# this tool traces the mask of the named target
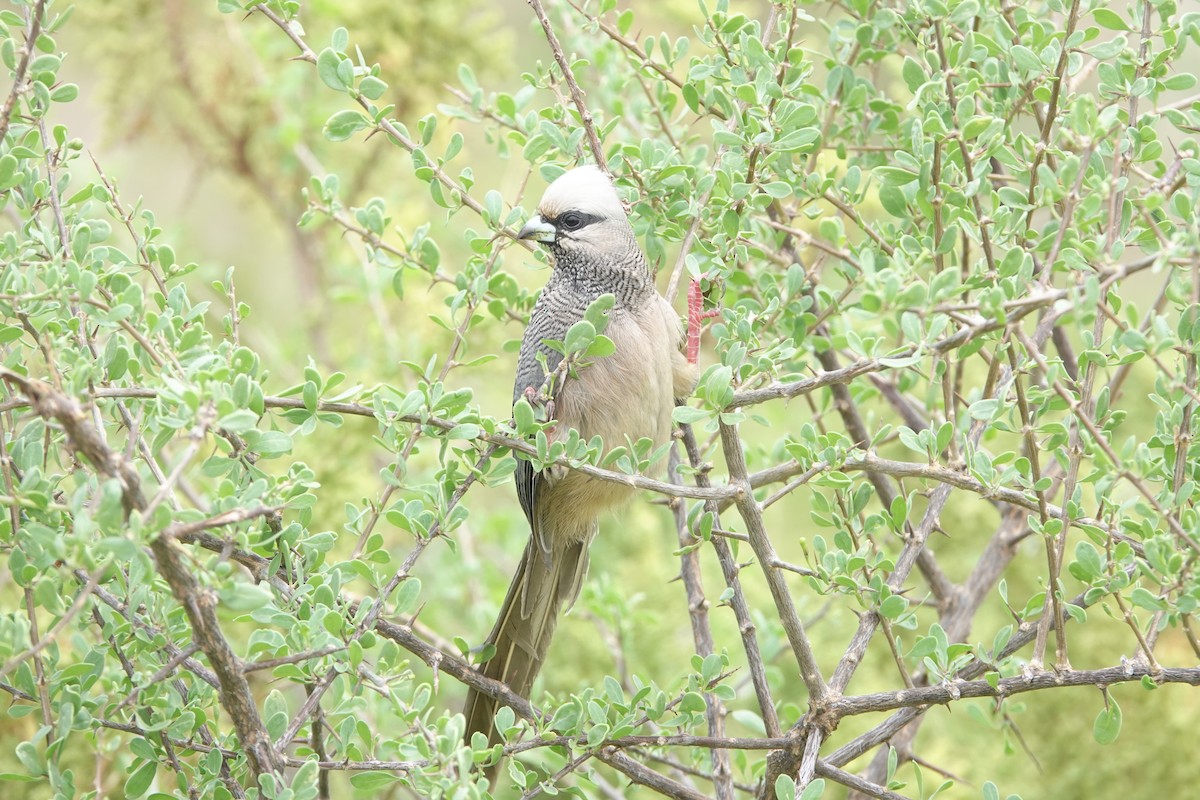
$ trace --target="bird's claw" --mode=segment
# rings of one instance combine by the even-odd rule
[[[567,475],[569,471],[568,467],[562,464],[555,463],[547,467],[543,470],[543,477],[549,486],[553,486],[563,479]]]
[[[545,398],[536,387],[529,386],[525,388],[523,395],[532,407],[537,408],[542,407],[545,411],[545,420],[551,422],[555,419],[555,401],[551,398]],[[552,424],[544,429],[547,434],[553,434],[556,428],[556,424]]]
[[[688,363],[693,365],[698,364],[701,333],[704,320],[720,315],[717,309],[703,310],[704,297],[701,285],[701,281],[705,275],[700,278],[693,279],[688,292],[688,313],[686,354]]]

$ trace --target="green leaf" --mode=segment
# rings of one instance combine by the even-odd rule
[[[45,775],[47,771],[45,762],[42,754],[34,744],[28,741],[23,741],[18,744],[15,750],[16,755],[18,759],[32,775]]]
[[[1124,31],[1131,31],[1130,27],[1120,15],[1108,8],[1101,7],[1092,12],[1097,23],[1103,27],[1111,30]]]
[[[1000,400],[993,398],[977,400],[969,406],[969,414],[972,419],[983,421],[991,421],[995,417],[1000,406]]]
[[[125,798],[138,798],[145,794],[156,776],[157,766],[156,760],[142,763],[135,769],[127,780],[124,789]]]
[[[800,795],[799,800],[817,800],[823,795],[825,788],[825,779],[818,778],[811,782]]]
[[[79,91],[77,85],[72,83],[65,83],[55,88],[51,95],[51,100],[57,103],[67,103],[76,99]]]
[[[604,293],[590,303],[584,315],[584,319],[592,324],[596,332],[601,334],[605,329],[609,320],[608,314],[615,305],[615,296],[611,293]]]
[[[230,433],[239,434],[243,433],[251,429],[255,428],[258,420],[258,415],[251,411],[243,409],[231,413],[221,418],[217,423],[218,427]]]
[[[461,151],[465,140],[461,132],[456,131],[451,137],[445,153],[443,157],[444,161],[449,162]]]
[[[515,429],[518,434],[525,435],[532,433],[537,423],[535,414],[533,409],[525,397],[521,397],[514,405],[513,409]]]
[[[632,27],[634,17],[633,10],[627,9],[618,16],[618,30],[623,35],[627,35]]]
[[[348,30],[344,27],[338,27],[333,32],[331,38],[331,44],[333,49],[339,52],[345,52],[349,44],[349,35]]]
[[[359,84],[359,91],[366,97],[371,100],[377,100],[386,92],[388,85],[386,82],[374,76],[365,76]]]
[[[471,423],[458,424],[444,435],[449,439],[470,440],[477,438],[482,433],[481,429],[477,424]]]
[[[1075,563],[1071,565],[1070,570],[1073,576],[1084,582],[1089,582],[1099,576],[1103,570],[1103,559],[1098,549],[1089,542],[1080,540],[1075,547]]]
[[[681,424],[693,424],[709,417],[710,413],[694,407],[686,406],[676,406],[673,410],[672,417],[675,422]]]
[[[1169,609],[1167,603],[1143,587],[1135,587],[1132,592],[1130,599],[1133,604],[1141,608],[1153,611],[1164,611]]]
[[[772,149],[782,152],[802,151],[809,148],[821,139],[820,128],[809,126],[792,131],[775,140],[771,145]]]
[[[0,324],[0,344],[6,344],[21,338],[25,332],[21,327],[12,325]]]
[[[1126,36],[1119,35],[1110,40],[1101,42],[1087,50],[1088,54],[1100,61],[1106,61],[1115,57],[1126,47],[1127,41]]]
[[[1169,91],[1182,91],[1190,89],[1196,85],[1197,79],[1194,74],[1186,72],[1181,72],[1162,79],[1162,87]]]
[[[915,93],[927,79],[926,73],[919,63],[912,56],[906,56],[902,66],[901,73],[906,85],[910,91]]]
[[[416,601],[420,594],[422,586],[421,582],[418,578],[410,576],[402,582],[396,596],[395,609],[393,613],[398,614],[402,614],[406,613],[415,607]]]
[[[326,48],[319,53],[317,60],[318,75],[325,84],[335,90],[344,91],[350,87],[343,80],[339,68],[343,58],[331,48]]]
[[[564,339],[564,354],[581,353],[587,349],[596,338],[596,328],[592,323],[586,320],[581,320],[570,327]]]
[[[1041,61],[1034,51],[1027,47],[1022,45],[1014,45],[1010,51],[1010,55],[1017,66],[1023,70],[1030,71],[1041,71],[1043,66]]]
[[[389,772],[377,771],[365,771],[351,776],[350,782],[356,789],[371,790],[377,790],[390,785],[400,780],[400,777]]]
[[[1114,743],[1118,738],[1122,723],[1122,712],[1114,697],[1110,693],[1107,698],[1107,706],[1098,714],[1093,727],[1093,736],[1095,741],[1102,745],[1108,745]]]
[[[604,357],[612,355],[616,350],[616,344],[609,338],[602,335],[597,335],[595,339],[585,352],[585,356],[590,357]]]
[[[796,788],[794,779],[789,774],[780,774],[775,781],[775,791],[777,800],[795,800],[796,794]]]
[[[885,617],[892,620],[899,618],[907,609],[907,601],[901,595],[891,595],[880,604],[880,613]]]
[[[473,93],[479,88],[478,83],[470,67],[464,63],[460,63],[458,70],[458,74],[459,80],[462,85],[469,93]]]
[[[916,173],[910,170],[899,167],[889,166],[883,166],[875,169],[873,172],[885,185],[902,186],[917,181],[920,176]]]
[[[515,723],[515,714],[509,706],[502,706],[498,711],[495,719],[497,731],[504,731],[512,727]]]
[[[332,141],[344,141],[358,131],[366,128],[370,124],[368,118],[360,112],[352,110],[342,110],[331,116],[327,121],[323,129],[324,136]]]
[[[687,692],[681,700],[679,707],[682,712],[703,712],[706,708],[706,704],[702,695],[696,692]]]
[[[503,211],[503,196],[497,190],[490,190],[485,194],[484,203],[485,219],[490,223],[494,225],[500,225]]]
[[[902,190],[898,187],[893,185],[882,185],[879,190],[879,200],[885,211],[894,217],[904,219],[908,217],[907,201]]]
[[[780,199],[788,197],[794,194],[794,190],[791,184],[785,181],[774,181],[763,185],[764,192],[771,197],[776,199]]]
[[[236,612],[246,612],[256,610],[273,602],[273,597],[270,590],[261,585],[239,581],[223,588],[220,592],[220,597],[222,605]]]
[[[723,128],[713,133],[713,140],[715,144],[727,147],[742,147],[745,143],[744,139],[736,133]]]
[[[157,760],[157,755],[153,746],[144,737],[135,737],[129,741],[129,750],[135,757],[150,761]]]
[[[19,162],[11,153],[0,156],[0,187],[7,187],[12,185],[12,180]]]
[[[587,744],[589,748],[593,748],[597,747],[608,738],[610,727],[606,724],[599,724],[594,726],[588,731],[587,738]]]
[[[287,434],[280,431],[261,431],[257,429],[244,431],[244,436],[249,447],[264,458],[274,458],[289,453],[292,448],[292,438]]]

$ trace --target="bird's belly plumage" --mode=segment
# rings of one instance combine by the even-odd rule
[[[614,342],[617,351],[613,356],[598,358],[579,371],[578,377],[567,381],[558,400],[559,419],[568,426],[575,427],[585,440],[600,434],[607,448],[625,444],[626,435],[632,442],[647,436],[660,445],[669,437],[672,406],[671,351],[662,347],[663,337],[661,329],[665,322],[653,305],[642,313],[618,315],[612,320],[605,332]]]
[[[672,349],[663,348],[664,339],[671,343],[679,335],[670,333],[670,323],[661,312],[657,302],[638,312],[614,315],[605,332],[617,347],[614,355],[596,359],[579,371],[577,378],[568,379],[557,400],[557,416],[561,424],[576,429],[585,440],[597,435],[603,439],[606,450],[648,437],[658,446],[669,439],[674,399],[672,389]],[[573,517],[590,518],[631,498],[634,490],[623,484],[591,478],[581,473],[569,472],[548,489],[554,503],[570,509]]]

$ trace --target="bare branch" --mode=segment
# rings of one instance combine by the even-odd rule
[[[1158,684],[1178,683],[1200,687],[1200,668],[1164,668],[1157,673],[1149,665],[1129,663],[1097,670],[1066,670],[1061,672],[1047,671],[1001,679],[994,686],[986,680],[963,680],[932,686],[837,698],[830,701],[829,710],[839,717],[911,707],[950,703],[958,700],[985,697],[1004,697],[1036,690],[1065,687],[1092,686],[1100,687],[1149,678]]]
[[[773,737],[781,736],[781,728],[765,669],[754,622],[739,577],[740,568],[737,564],[728,544],[715,534],[720,522],[720,509],[715,501],[706,501],[705,508],[707,513],[713,514],[714,536],[711,542],[718,559],[727,586],[731,593],[729,602],[736,619],[753,686],[767,735]],[[691,466],[695,472],[695,483],[701,487],[708,487],[708,465],[702,463],[702,457],[691,426],[684,424],[679,429]]]
[[[678,541],[684,551],[680,558],[680,576],[684,584],[696,653],[705,658],[716,652],[711,626],[708,617],[709,602],[705,596],[698,552],[691,544],[691,535],[687,527],[687,511],[680,499],[673,499],[672,506]],[[712,778],[716,795],[721,800],[730,800],[733,796],[732,775],[728,754],[714,749],[712,756]],[[725,708],[720,699],[714,693],[705,696],[709,736],[723,737]],[[680,484],[678,446],[673,446],[670,453],[669,475],[672,482]]]
[[[809,692],[810,703],[819,706],[824,705],[829,690],[824,681],[814,653],[783,577],[770,566],[778,560],[763,523],[761,510],[751,491],[741,442],[735,427],[722,422],[720,426],[723,452],[729,469],[732,487],[739,490],[735,501],[750,536],[750,544],[762,569],[799,668],[801,676]]]
[[[665,796],[679,800],[707,800],[706,796],[687,787],[641,764],[615,748],[602,750],[598,755],[600,759],[622,773],[633,782],[647,787]]]

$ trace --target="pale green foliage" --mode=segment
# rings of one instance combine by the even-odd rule
[[[918,763],[943,765],[1001,798],[997,783],[1036,795],[1101,796],[1119,760],[1162,759],[1135,784],[1141,793],[1185,794],[1191,755],[1139,749],[1129,731],[1184,730],[1190,678],[1196,658],[1199,445],[1192,444],[1200,328],[1200,108],[1191,94],[1200,16],[1169,0],[1128,6],[959,2],[787,4],[752,13],[704,2],[672,34],[648,35],[632,9],[608,0],[580,7],[547,2],[638,233],[666,288],[701,281],[714,319],[695,396],[675,419],[692,426],[726,509],[685,498],[679,538],[656,509],[630,511],[633,531],[605,530],[577,612],[565,623],[533,724],[506,707],[498,720],[520,757],[505,759],[498,791],[652,793],[596,757],[565,764],[624,736],[710,733],[709,711],[728,711],[724,736],[763,737],[771,724],[821,741],[819,779],[779,753],[731,745],[722,767],[741,787],[806,800],[844,795],[839,766],[908,797],[977,796]],[[270,2],[264,7],[222,0],[223,16],[177,4],[87,4],[67,26],[86,25],[94,59],[126,67],[103,81],[114,114],[178,136],[210,168],[237,174],[290,233],[297,266],[276,279],[301,286],[314,335],[282,347],[237,291],[241,272],[199,267],[174,248],[155,215],[96,168],[58,115],[78,94],[57,42],[64,9],[51,5],[27,68],[19,66],[35,3],[13,2],[0,13],[0,61],[20,79],[0,152],[0,332],[2,469],[0,655],[5,702],[3,771],[27,797],[154,796],[317,798],[330,780],[332,796],[485,797],[484,745],[464,746],[458,684],[486,630],[526,531],[506,484],[516,449],[535,463],[660,476],[665,456],[642,443],[550,437],[539,407],[508,407],[512,348],[534,299],[511,237],[543,183],[592,154],[559,67],[546,55],[515,90],[492,90],[490,19],[465,2],[427,4]],[[235,656],[268,667],[245,673],[265,733],[291,761],[283,774],[254,776],[189,612],[211,603]],[[908,684],[945,690],[958,715],[931,710],[922,736],[848,765],[836,751],[907,704],[898,695]],[[808,719],[811,674],[801,680],[793,622],[763,576],[785,575],[825,679],[848,680]],[[696,652],[678,571],[698,563],[716,652]],[[171,536],[204,589],[200,598],[173,594],[146,546]],[[611,351],[600,304],[561,343],[574,370]],[[709,774],[714,750],[647,743],[622,753],[680,783],[657,756]],[[107,449],[132,465],[147,507],[66,431],[96,425]],[[1069,669],[1117,668],[1104,695],[1022,683]],[[75,421],[33,414],[23,375],[84,407]],[[726,490],[732,449],[744,450],[764,525]],[[746,651],[761,653],[773,706],[759,705]],[[963,687],[987,685],[1030,696],[959,701]],[[312,691],[320,693],[318,722],[297,715]],[[871,650],[847,645],[870,625]],[[838,706],[874,692],[869,710]],[[1070,651],[1056,650],[1056,612]],[[324,319],[337,299],[350,316]]]

